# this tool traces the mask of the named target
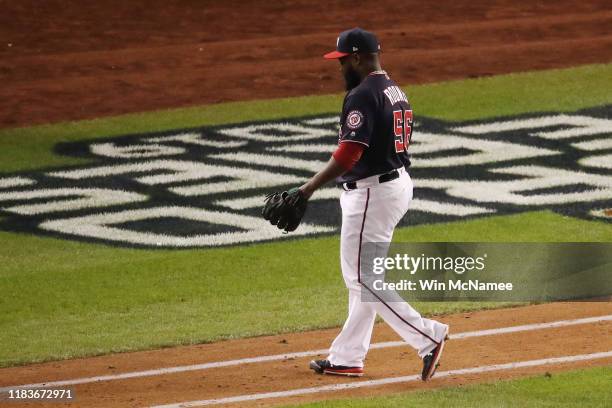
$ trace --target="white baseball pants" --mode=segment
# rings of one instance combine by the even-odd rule
[[[359,279],[360,270],[359,259],[362,244],[368,242],[391,242],[395,227],[407,211],[413,195],[413,183],[408,173],[401,167],[399,178],[383,183],[378,183],[378,175],[359,181],[357,189],[343,192],[340,199],[342,211],[341,246],[341,266],[344,279],[349,292],[348,317],[341,331],[332,344],[328,358],[332,364],[355,367],[363,367],[363,363],[369,348],[375,318],[377,313],[395,330],[404,341],[416,349],[421,358],[433,350],[446,334],[448,326],[439,322],[424,318],[406,302],[361,302],[361,290],[369,290],[360,284]]]

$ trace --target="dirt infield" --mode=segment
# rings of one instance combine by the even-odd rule
[[[320,57],[332,47],[338,31],[356,25],[377,31],[383,46],[383,65],[399,83],[409,84],[612,61],[612,3],[604,0],[541,2],[504,0],[483,2],[445,0],[429,4],[384,0],[358,7],[354,1],[326,1],[319,9],[307,0],[270,2],[250,1],[148,1],[145,6],[132,2],[112,0],[101,2],[60,1],[0,1],[0,83],[0,128],[219,102],[337,92],[343,87],[336,66]]]
[[[366,375],[359,380],[316,375],[307,369],[308,361],[317,355],[310,353],[290,354],[327,348],[339,329],[236,340],[204,345],[105,356],[87,359],[62,361],[0,370],[0,387],[85,378],[86,382],[76,385],[63,385],[73,387],[79,406],[98,407],[136,407],[233,397],[272,392],[282,393],[274,397],[223,405],[240,406],[258,406],[357,396],[378,395],[401,391],[457,385],[552,372],[572,368],[612,364],[612,302],[560,303],[443,316],[440,320],[451,325],[451,334],[437,378],[426,384],[410,379],[395,383],[385,383],[390,378],[420,373],[420,361],[412,349],[403,345],[378,345],[370,351],[366,364]],[[583,361],[561,361],[490,369],[492,365],[592,354],[608,352],[607,356]],[[335,384],[351,384],[358,387],[348,390],[317,390],[309,393],[300,391],[291,397],[282,392],[305,388],[329,386]],[[397,336],[383,323],[376,327],[373,343],[398,341]],[[107,378],[104,382],[90,378],[97,376],[115,376],[134,372],[133,378]],[[543,323],[565,321],[555,327],[542,327]],[[451,370],[478,368],[462,375]],[[380,381],[380,385],[362,386],[363,381]],[[500,332],[481,332],[485,329],[513,328]],[[567,319],[594,318],[588,321],[571,322]],[[254,358],[251,362],[230,360]],[[517,330],[518,325],[534,325]],[[142,373],[143,370],[161,370],[156,372]],[[30,406],[45,406],[37,402]]]

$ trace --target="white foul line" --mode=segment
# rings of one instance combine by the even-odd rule
[[[55,381],[0,387],[0,393],[10,389],[25,388],[58,387],[105,381],[119,380],[194,371],[253,363],[258,363],[314,356],[328,353],[329,349],[321,349],[298,352],[254,357],[197,364],[115,374]],[[608,321],[612,321],[612,315],[604,315],[584,318],[506,327],[500,328],[459,333],[450,335],[450,339],[458,339],[494,335],[551,328]],[[406,345],[404,341],[377,342],[371,345],[370,349],[379,349]]]
[[[412,375],[410,376],[394,377],[375,380],[361,381],[338,384],[265,393],[241,395],[237,396],[215,399],[202,400],[155,406],[150,408],[178,408],[197,407],[275,398],[287,397],[301,395],[368,387],[372,387],[397,383],[411,382],[420,380],[420,375]],[[460,375],[477,374],[487,372],[555,364],[591,360],[612,357],[612,351],[577,355],[500,364],[436,372],[435,379],[456,375]]]

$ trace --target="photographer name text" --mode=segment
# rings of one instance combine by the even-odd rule
[[[373,289],[378,290],[411,291],[448,291],[452,290],[467,291],[513,291],[513,284],[510,282],[482,282],[478,280],[452,280],[444,281],[420,279],[416,281],[410,280],[402,280],[395,282],[386,282],[382,280],[373,280]]]

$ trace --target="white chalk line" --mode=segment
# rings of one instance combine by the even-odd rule
[[[201,400],[154,406],[150,408],[178,408],[197,407],[277,398],[334,391],[341,391],[350,389],[379,386],[400,383],[411,382],[420,380],[420,375],[410,375],[412,376],[393,377],[373,380],[353,382],[306,388],[264,393],[241,395],[230,397],[215,399]],[[556,364],[591,360],[612,357],[612,351],[603,352],[525,361],[460,369],[436,372],[435,379],[458,375],[481,374],[481,373]]]
[[[190,365],[170,367],[149,370],[129,372],[124,373],[72,379],[1,387],[0,392],[5,392],[10,389],[25,388],[59,387],[106,381],[120,380],[195,371],[254,363],[258,363],[315,356],[328,353],[329,349],[319,349],[306,351],[229,360]],[[599,316],[542,323],[531,324],[465,332],[453,334],[449,336],[451,340],[511,333],[593,323],[605,321],[612,321],[612,315]],[[407,345],[404,341],[377,342],[371,345],[369,349],[380,349]]]

